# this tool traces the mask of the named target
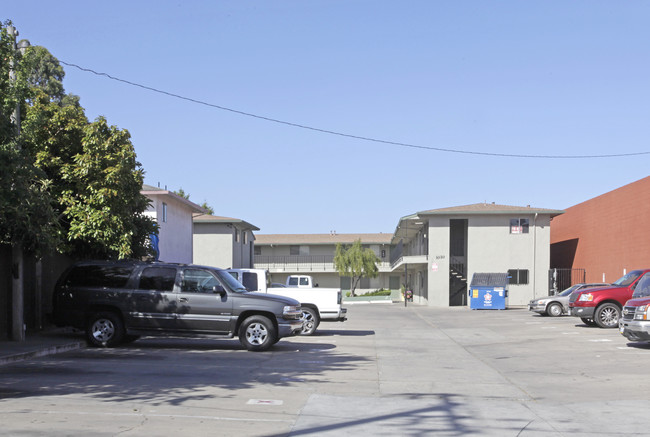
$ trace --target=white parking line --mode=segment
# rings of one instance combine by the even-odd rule
[[[231,417],[196,415],[162,414],[136,413],[119,413],[97,412],[71,411],[66,410],[65,415],[94,416],[127,417],[151,417],[170,418],[193,419],[224,421],[253,422],[274,422],[293,423],[295,420],[271,419],[235,418]],[[62,411],[40,410],[15,410],[13,411],[3,411],[2,414],[52,414],[61,415]]]

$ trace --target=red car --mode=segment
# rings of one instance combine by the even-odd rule
[[[624,305],[630,299],[639,280],[645,273],[650,272],[650,268],[645,270],[637,270],[631,271],[608,287],[596,288],[578,291],[571,295],[569,303],[570,315],[581,318],[584,323],[591,326],[597,325],[602,328],[616,328]]]

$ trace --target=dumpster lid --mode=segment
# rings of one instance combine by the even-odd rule
[[[508,283],[508,273],[474,273],[471,282],[470,287],[506,287]]]

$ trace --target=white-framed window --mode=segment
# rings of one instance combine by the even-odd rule
[[[162,222],[167,222],[167,204],[163,202],[162,205]]]
[[[240,230],[236,229],[235,230],[234,236],[235,242],[239,242],[240,237],[239,236],[239,231]]]

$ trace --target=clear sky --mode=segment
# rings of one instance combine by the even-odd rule
[[[40,1],[5,2],[0,9],[0,20],[11,19],[22,37],[43,46],[63,62],[204,103],[198,103],[154,92],[65,65],[65,91],[79,95],[90,120],[103,114],[109,123],[129,131],[148,184],[189,192],[191,201],[212,205],[216,215],[239,218],[260,227],[259,233],[393,233],[400,217],[420,211],[482,202],[556,209],[564,209],[649,175],[650,154],[603,158],[527,158],[497,155],[591,156],[650,152],[650,2],[644,0],[444,1],[315,0],[275,1]]]

